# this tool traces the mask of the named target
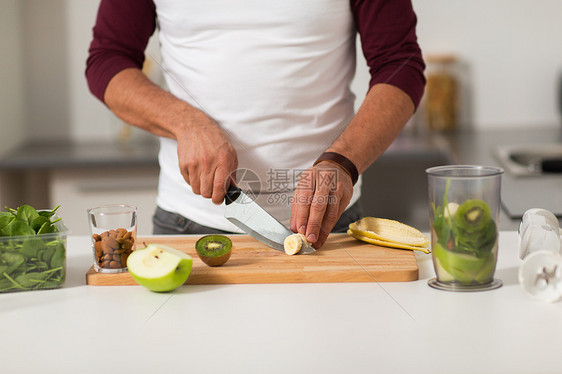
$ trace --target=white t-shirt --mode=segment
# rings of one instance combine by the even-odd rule
[[[203,1],[155,0],[159,25],[162,60],[167,86],[173,94],[210,115],[228,135],[237,152],[239,169],[249,169],[259,178],[260,184],[252,183],[261,205],[288,227],[291,208],[288,200],[296,184],[298,173],[310,167],[316,158],[327,149],[346,127],[354,115],[354,96],[349,87],[355,71],[355,30],[348,0],[281,0],[275,1],[241,0],[211,0]],[[177,213],[202,225],[228,231],[241,231],[224,218],[225,205],[214,205],[210,200],[194,194],[179,172],[176,141],[161,137],[160,162],[161,170],[157,204],[165,210]],[[360,197],[360,181],[355,186],[350,206]]]

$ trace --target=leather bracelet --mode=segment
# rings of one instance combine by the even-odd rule
[[[353,163],[349,159],[342,155],[338,153],[334,152],[325,152],[314,162],[313,166],[323,161],[327,161],[335,164],[339,166],[351,177],[354,186],[358,179],[358,173],[357,169]]]

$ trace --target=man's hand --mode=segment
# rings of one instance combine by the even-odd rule
[[[190,119],[189,130],[181,133],[176,133],[176,138],[178,142],[178,152],[179,166],[182,176],[191,187],[193,192],[207,198],[212,198],[213,203],[222,204],[232,174],[238,166],[237,155],[235,150],[227,136],[214,121],[203,113],[199,112]]]
[[[138,69],[130,68],[121,71],[113,77],[109,83],[105,92],[104,99],[109,108],[123,120],[156,135],[175,139],[178,143],[178,154],[180,171],[187,183],[191,185],[193,192],[207,198],[212,198],[213,203],[221,204],[231,178],[231,173],[238,167],[237,154],[227,136],[217,123],[203,112],[170,94],[154,84]]]
[[[414,111],[414,104],[410,97],[399,88],[389,84],[380,83],[373,86],[355,116],[343,132],[326,151],[339,153],[346,156],[355,166],[359,174],[363,173],[388,147],[397,136]],[[337,165],[327,162],[322,162],[302,173],[293,198],[291,221],[291,230],[306,235],[308,241],[314,243],[314,248],[320,248],[348,204],[352,196],[353,188],[351,179],[347,173]],[[328,168],[337,178],[336,187],[331,186],[325,174]]]
[[[353,192],[353,186],[351,178],[341,167],[329,162],[321,162],[313,167],[308,169],[301,174],[297,187],[293,196],[291,218],[291,230],[305,235],[308,241],[312,243],[314,248],[318,249],[322,246],[351,199]]]

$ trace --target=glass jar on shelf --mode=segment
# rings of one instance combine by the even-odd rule
[[[456,129],[458,125],[459,101],[459,83],[456,71],[458,60],[456,56],[448,54],[449,55],[431,55],[426,58],[427,65],[425,98],[424,102],[425,122],[428,129],[434,131],[450,131]]]

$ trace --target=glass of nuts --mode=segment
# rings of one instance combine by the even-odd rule
[[[94,260],[94,267],[97,272],[108,273],[117,273],[127,271],[127,258],[135,249],[137,229],[137,207],[123,204],[112,204],[110,205],[104,205],[88,209],[88,217],[91,233],[91,237]]]

